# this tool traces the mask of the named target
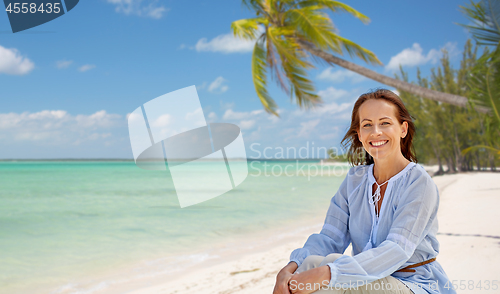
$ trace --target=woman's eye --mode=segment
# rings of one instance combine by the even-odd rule
[[[367,127],[371,126],[371,124],[366,124],[362,127]]]
[[[383,122],[382,125],[387,124],[389,124],[389,122]]]

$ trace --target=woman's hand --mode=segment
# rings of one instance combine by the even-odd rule
[[[291,294],[290,290],[289,289],[289,282],[295,271],[298,267],[297,263],[293,262],[291,262],[283,268],[278,274],[276,279],[276,283],[274,289],[273,294]]]
[[[289,287],[290,293],[295,294],[308,294],[316,291],[329,285],[331,277],[330,268],[327,264],[323,266],[319,267],[308,270],[301,273],[293,274],[292,278],[289,281]]]

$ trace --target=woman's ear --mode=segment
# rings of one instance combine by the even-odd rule
[[[408,130],[408,124],[405,120],[402,124],[402,131],[401,138],[405,138],[407,134]]]

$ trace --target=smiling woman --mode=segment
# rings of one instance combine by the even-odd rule
[[[436,237],[438,225],[436,216],[439,204],[439,195],[435,183],[422,166],[418,165],[412,144],[415,128],[410,115],[399,97],[389,90],[382,89],[360,95],[354,106],[350,128],[342,141],[348,148],[348,159],[353,166],[331,201],[321,233],[311,235],[303,247],[293,251],[288,264],[278,273],[274,294],[321,293],[337,294],[342,293],[383,293],[424,294],[455,293],[445,272],[436,259],[439,249],[439,243]],[[343,253],[352,244],[352,257]]]

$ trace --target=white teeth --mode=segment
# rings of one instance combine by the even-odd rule
[[[378,142],[372,142],[370,143],[374,146],[380,146],[385,144],[389,141],[380,141]]]

